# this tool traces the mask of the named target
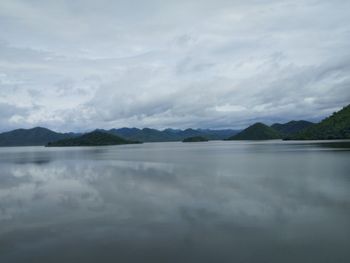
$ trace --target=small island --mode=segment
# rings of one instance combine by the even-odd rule
[[[52,142],[50,142],[45,146],[50,147],[61,147],[82,146],[101,146],[114,145],[131,144],[142,143],[140,142],[127,140],[115,135],[110,134],[103,132],[98,131],[95,131],[91,132],[75,138],[69,138]]]
[[[194,137],[189,137],[184,139],[182,142],[207,142],[208,140],[207,138],[200,136],[192,136]]]

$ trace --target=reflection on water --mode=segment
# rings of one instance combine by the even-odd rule
[[[51,148],[33,147],[0,149],[0,262],[350,262],[348,247],[350,239],[350,181],[349,175],[350,167],[348,142],[339,143],[343,146],[328,143],[300,143],[272,141],[268,142],[213,142],[196,144],[162,143],[93,148]]]
[[[350,148],[350,142],[348,141],[344,141],[342,142],[333,142],[317,143],[317,144],[319,147],[332,148],[348,150],[349,152]]]

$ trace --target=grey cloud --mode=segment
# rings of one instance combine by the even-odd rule
[[[147,1],[27,1],[13,0],[0,3],[0,101],[6,110],[0,112],[1,130],[23,126],[27,127],[40,125],[61,130],[80,130],[126,126],[165,128],[165,127],[242,128],[256,121],[272,122],[296,119],[318,120],[348,103],[350,99],[350,53],[348,47],[350,39],[349,1],[338,0],[333,2],[320,0],[298,1],[208,1]]]

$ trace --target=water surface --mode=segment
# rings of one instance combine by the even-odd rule
[[[297,142],[266,141],[260,142],[152,143],[138,145],[65,148],[26,147],[0,148],[0,262],[171,262],[318,262],[350,262],[350,142]]]

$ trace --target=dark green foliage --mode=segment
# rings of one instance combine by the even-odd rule
[[[192,136],[194,137],[189,137],[184,139],[183,142],[207,142],[208,140],[207,138],[200,136]]]
[[[29,129],[19,129],[8,132],[0,133],[0,146],[44,146],[49,142],[78,136],[78,134],[70,133],[58,133],[45,128],[39,127]]]
[[[341,110],[333,114],[322,121],[293,136],[287,137],[286,140],[315,140],[346,139],[350,139],[350,104]]]
[[[91,132],[75,138],[71,138],[48,143],[47,146],[50,147],[76,146],[101,146],[110,145],[131,144],[138,143],[140,142],[126,140],[117,136],[99,131],[95,131]]]
[[[270,127],[262,123],[255,123],[236,135],[232,136],[226,140],[262,140],[279,139],[281,138],[281,134],[277,131]]]
[[[284,136],[284,137],[293,135],[298,133],[307,128],[308,128],[315,124],[314,123],[302,120],[298,121],[291,121],[283,124],[277,123],[276,123],[270,126],[277,131]]]

